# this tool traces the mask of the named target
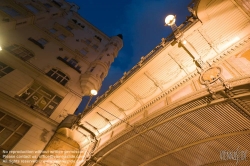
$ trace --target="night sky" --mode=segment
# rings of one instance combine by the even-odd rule
[[[112,64],[108,75],[105,79],[101,88],[96,97],[104,93],[110,85],[112,85],[122,77],[124,72],[129,70],[139,62],[140,58],[146,55],[158,45],[163,37],[167,37],[172,31],[170,27],[165,27],[164,24],[165,17],[169,14],[176,15],[176,24],[178,26],[186,20],[186,17],[190,15],[188,11],[187,7],[191,0],[125,0],[121,1],[115,0],[72,0],[67,2],[73,2],[81,8],[78,12],[81,16],[108,36],[112,37],[118,34],[123,34],[123,47],[119,52],[118,56]],[[77,113],[82,112],[89,98],[90,97],[83,97],[83,100],[78,109]],[[93,98],[91,102],[92,103],[96,100]]]

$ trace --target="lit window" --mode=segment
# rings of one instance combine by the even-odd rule
[[[67,62],[72,66],[76,66],[78,63],[78,61],[72,58],[73,59],[71,59]]]
[[[57,30],[53,28],[49,30],[51,33],[56,33],[57,31]]]
[[[36,83],[33,83],[32,86],[27,89],[20,95],[20,99],[26,102],[35,108],[37,108],[40,110],[36,110],[43,114],[47,116],[50,116],[62,100],[62,97],[60,97],[50,90]]]
[[[49,72],[46,73],[46,75],[50,77],[62,85],[64,85],[69,81],[69,77],[61,71],[57,69],[52,68]]]
[[[35,56],[28,50],[21,46],[14,44],[13,45],[6,47],[5,48],[5,49],[14,55],[18,57],[24,61],[26,61],[32,58],[33,57]]]
[[[0,10],[1,10],[7,14],[13,17],[20,16],[21,14],[17,11],[14,9],[7,6],[0,6]]]
[[[0,159],[3,159],[4,157],[3,151],[10,151],[22,138],[27,132],[30,128],[31,126],[5,113],[4,112],[1,108],[0,111]]]
[[[14,70],[14,69],[1,62],[0,63],[0,78],[6,75]]]
[[[67,37],[66,36],[62,34],[57,37],[61,40],[63,40]]]
[[[40,11],[32,5],[30,4],[26,4],[25,7],[31,11],[31,12],[36,14],[37,13]]]
[[[37,40],[37,42],[44,46],[45,45],[49,42],[45,39],[43,38],[41,38]]]

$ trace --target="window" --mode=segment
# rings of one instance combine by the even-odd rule
[[[62,34],[57,37],[61,40],[63,40],[67,37],[66,36]]]
[[[0,6],[0,10],[1,10],[7,14],[13,17],[20,16],[21,14],[19,12],[12,8],[7,6]]]
[[[43,38],[41,38],[37,40],[37,42],[44,46],[45,45],[49,42],[45,39]]]
[[[4,48],[11,53],[24,61],[26,61],[32,58],[33,57],[35,56],[28,50],[21,46],[14,44],[12,45]]]
[[[49,30],[51,33],[56,33],[57,31],[57,30],[53,28]]]
[[[87,50],[83,49],[80,50],[81,54],[85,55],[89,52]]]
[[[100,76],[101,80],[102,78],[103,80],[104,74],[103,72]]]
[[[27,89],[20,95],[20,99],[25,101],[30,104],[32,108],[37,108],[42,111],[39,113],[41,113],[49,117],[62,100],[62,97],[59,96],[50,90],[36,83],[33,83],[32,86]]]
[[[102,40],[102,38],[98,37],[100,36],[95,35],[95,38],[101,42]]]
[[[92,47],[92,48],[96,50],[98,47],[98,46],[94,44]]]
[[[51,8],[52,6],[50,4],[46,3],[44,3],[44,6],[48,8]]]
[[[36,14],[40,11],[32,5],[31,4],[27,4],[24,6],[32,12],[32,13]]]
[[[70,31],[73,29],[72,27],[68,26],[65,27],[65,28]]]
[[[77,68],[75,69],[80,70],[81,66],[80,67],[79,65],[75,67]]]
[[[88,45],[92,42],[88,39],[87,39],[83,42],[87,45]]]
[[[70,59],[68,63],[73,66],[76,66],[78,63],[78,61],[72,58],[73,59]]]
[[[31,126],[5,113],[4,112],[1,108],[0,110],[0,159],[3,159],[3,150],[8,151],[10,151],[16,144],[16,143],[20,141],[21,139],[27,132],[30,128]]]
[[[46,73],[46,75],[50,77],[62,85],[64,85],[69,81],[69,77],[65,74],[59,70],[57,69],[52,68],[49,72]]]
[[[0,78],[6,75],[14,70],[14,69],[1,62],[0,63]]]

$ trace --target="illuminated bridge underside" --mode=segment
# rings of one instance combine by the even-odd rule
[[[141,123],[117,139],[111,141],[104,147],[95,153],[94,158],[88,163],[91,165],[100,165],[109,166],[113,165],[132,166],[142,165],[149,166],[163,166],[206,165],[235,165],[236,161],[232,160],[223,161],[220,157],[220,152],[224,150],[229,151],[236,151],[237,147],[241,151],[250,151],[250,89],[249,78],[246,78],[246,84],[235,87],[228,93],[223,90],[216,92],[217,99],[214,100],[208,95],[164,111],[162,114],[150,119],[145,120]],[[238,161],[240,165],[250,165],[249,153],[245,161]]]

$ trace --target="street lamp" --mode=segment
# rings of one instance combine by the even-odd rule
[[[178,28],[175,23],[176,19],[176,16],[172,15],[168,15],[167,17],[166,15],[165,22],[165,26],[170,26],[173,31],[176,38],[178,38],[182,35],[181,34]]]
[[[97,91],[94,89],[93,88],[90,92],[90,97],[87,104],[86,105],[84,109],[85,110],[88,106],[90,102],[91,101],[93,96],[97,95]]]

